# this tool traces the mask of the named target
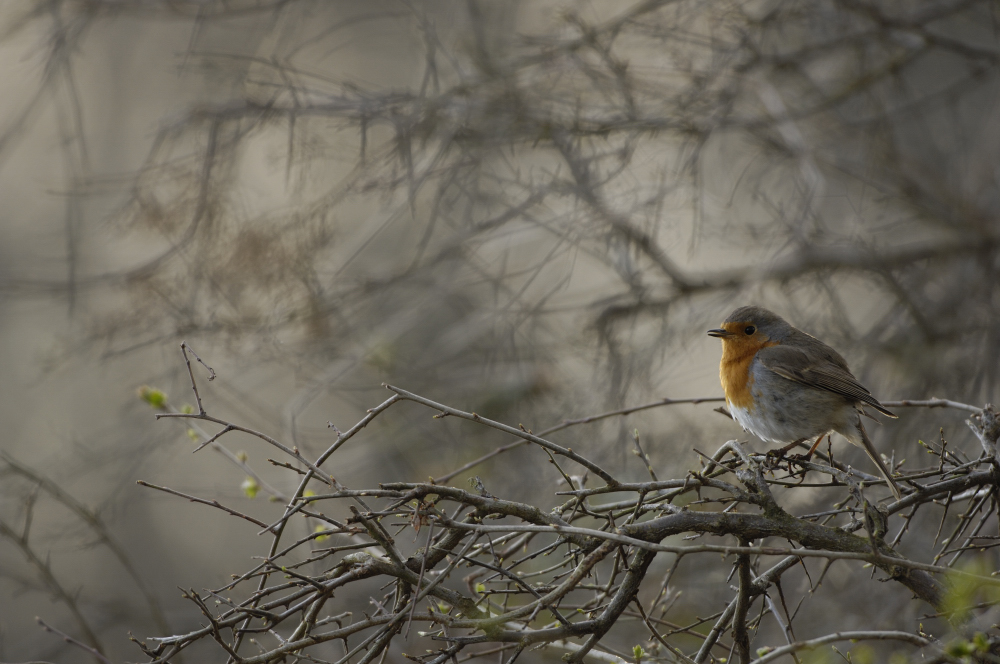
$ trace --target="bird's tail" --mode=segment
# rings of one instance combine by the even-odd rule
[[[878,467],[881,473],[887,482],[890,489],[897,500],[901,499],[902,495],[899,487],[891,476],[890,472],[874,447],[859,417],[857,426],[860,433],[863,446],[866,452],[871,459]]]

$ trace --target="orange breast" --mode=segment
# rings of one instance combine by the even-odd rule
[[[720,367],[720,378],[727,400],[732,406],[745,409],[752,409],[753,401],[751,390],[753,379],[749,372],[750,366],[756,354],[761,348],[776,345],[776,342],[755,343],[751,344],[732,341],[727,339],[723,344],[724,349]]]
[[[750,390],[751,380],[749,373],[749,367],[754,355],[750,354],[744,357],[727,360],[724,356],[720,366],[720,379],[728,402],[735,407],[749,409],[752,405],[752,399]]]

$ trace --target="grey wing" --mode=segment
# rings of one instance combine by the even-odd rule
[[[865,404],[890,417],[896,417],[893,413],[885,408],[846,368],[828,361],[818,364],[809,358],[804,351],[785,345],[766,347],[759,352],[757,358],[765,368],[784,378],[841,395],[851,400]]]

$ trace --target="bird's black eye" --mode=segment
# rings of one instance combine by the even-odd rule
[[[744,331],[748,335],[753,335],[757,329],[753,326],[751,325],[746,327]]]

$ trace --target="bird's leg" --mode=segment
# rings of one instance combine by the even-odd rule
[[[785,457],[785,453],[797,445],[807,439],[803,438],[781,448],[769,450],[766,454],[766,464],[768,468],[773,468],[778,467],[780,463]]]
[[[818,447],[825,436],[829,434],[821,434],[814,443],[806,455],[805,454],[804,460],[809,460],[815,452]]]
[[[801,438],[783,447],[768,452],[766,456],[777,461],[785,458],[785,454],[792,449],[807,440],[807,438]],[[822,440],[827,434],[825,433],[820,435],[812,445],[809,450],[805,455],[795,455],[789,457],[789,461],[809,461]]]
[[[821,442],[827,435],[826,433],[820,435],[812,445],[809,450],[805,455],[793,455],[789,460],[796,462],[806,462],[810,461],[812,456],[815,452]]]
[[[794,448],[798,445],[806,440],[806,438],[801,438],[783,447],[776,450],[772,450],[768,452],[769,455],[773,455],[779,458],[781,458],[789,451]]]

